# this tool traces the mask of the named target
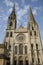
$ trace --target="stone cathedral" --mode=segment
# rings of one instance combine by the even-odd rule
[[[32,13],[31,7],[30,9],[29,16],[27,24],[27,28],[24,28],[21,24],[19,28],[16,28],[17,22],[16,20],[15,7],[13,7],[12,11],[9,17],[8,18],[7,26],[6,31],[6,33],[4,39],[3,44],[0,44],[0,65],[43,65],[43,58],[42,45],[40,34],[37,22],[36,22]],[[21,12],[21,14],[22,14],[22,13]]]

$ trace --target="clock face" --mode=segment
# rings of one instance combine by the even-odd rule
[[[25,35],[23,34],[18,34],[16,38],[18,42],[19,41],[21,42],[25,40]]]

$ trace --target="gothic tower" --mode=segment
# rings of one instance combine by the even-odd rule
[[[31,61],[32,65],[34,64],[35,65],[35,64],[38,65],[36,64],[40,65],[40,62],[42,65],[42,59],[43,61],[42,54],[42,44],[40,36],[40,34],[39,30],[38,25],[35,20],[32,12],[32,9],[30,8],[29,18],[28,23],[27,30],[28,28],[29,32],[30,37],[29,35],[30,39],[30,44],[31,48],[30,46],[31,52]]]
[[[14,31],[16,28],[16,22],[17,24],[16,20],[15,7],[14,5],[11,13],[9,17],[8,16],[8,21],[7,25],[6,34],[5,38],[4,43],[7,49],[8,50],[9,50],[7,54],[8,55],[10,59],[10,65],[14,64],[13,63],[13,50],[14,38]],[[5,49],[5,51],[6,51],[6,50]],[[10,52],[10,50],[11,50],[11,51]],[[10,55],[11,56],[9,56],[9,55]],[[8,63],[8,62],[7,61],[7,63]]]
[[[12,12],[8,18],[8,22],[7,29],[16,29],[16,16],[15,11],[15,7],[14,5]]]

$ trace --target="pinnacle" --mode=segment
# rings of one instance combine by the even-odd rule
[[[11,15],[15,14],[15,3],[13,6]]]
[[[15,12],[15,3],[13,6],[13,10],[11,10]]]
[[[34,18],[31,7],[30,8],[30,12],[29,17],[29,21],[32,20],[34,21]]]

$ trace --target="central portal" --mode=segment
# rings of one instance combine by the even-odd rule
[[[17,61],[15,59],[14,61],[14,65],[17,65]]]
[[[19,60],[19,65],[23,65],[23,61],[21,60]]]

